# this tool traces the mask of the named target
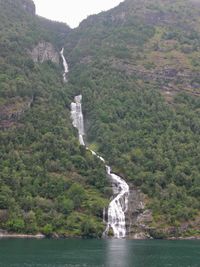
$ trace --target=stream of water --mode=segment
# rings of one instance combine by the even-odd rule
[[[63,76],[63,81],[66,82],[67,82],[67,74],[69,71],[68,65],[66,60],[64,56],[64,48],[62,48],[62,51],[61,49],[60,54],[62,59],[64,71]]]
[[[127,211],[128,207],[129,187],[127,183],[123,179],[117,175],[111,172],[111,167],[105,164],[106,172],[112,183],[113,195],[112,199],[108,207],[108,216],[107,225],[105,230],[103,236],[107,236],[111,227],[115,238],[126,238],[126,233],[125,212]],[[80,144],[86,147],[84,140],[84,122],[82,110],[82,103],[81,105],[82,98],[82,94],[74,97],[74,102],[71,103],[71,115],[73,126],[78,129],[79,139]],[[90,150],[93,155],[97,157],[103,162],[105,163],[105,159],[92,150],[91,151],[87,146],[86,149]]]

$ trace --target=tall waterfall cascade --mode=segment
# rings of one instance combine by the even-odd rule
[[[67,76],[66,78],[68,71],[69,73],[69,70],[67,62],[64,56],[64,48],[62,48],[62,51],[61,49],[60,54],[62,59],[64,71],[63,76],[63,81],[66,82],[67,82]]]
[[[71,113],[72,123],[74,127],[78,129],[79,137],[79,141],[81,145],[85,146],[84,139],[83,140],[84,132],[84,126],[82,110],[81,99],[82,101],[82,95],[78,95],[80,96],[76,96],[74,100],[76,101],[74,102],[72,102],[71,105]]]
[[[126,232],[125,213],[128,209],[129,187],[127,183],[119,176],[111,172],[111,167],[105,164],[106,172],[112,183],[113,195],[112,199],[108,206],[107,225],[103,235],[106,236],[109,234],[110,229],[112,230],[115,238],[126,238]],[[74,127],[78,129],[79,141],[81,145],[86,146],[84,142],[84,122],[83,118],[81,100],[82,102],[82,95],[79,95],[74,98],[74,102],[71,103],[71,116],[72,122]],[[90,150],[92,154],[100,159],[104,164],[106,160],[100,156],[95,152],[86,147],[86,149]],[[105,214],[104,219],[105,221]]]

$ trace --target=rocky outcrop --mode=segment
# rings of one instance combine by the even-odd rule
[[[126,217],[127,237],[131,239],[146,239],[151,238],[150,234],[149,233],[149,225],[152,221],[153,219],[151,210],[145,208],[145,196],[141,191],[136,188],[132,186],[130,188],[129,203],[128,212],[127,210]]]
[[[184,92],[194,96],[200,96],[199,87],[199,83],[194,81],[198,81],[198,78],[200,75],[199,71],[193,71],[193,72],[188,69],[182,69],[181,66],[177,67],[165,65],[160,67],[156,67],[151,69],[148,69],[143,66],[139,65],[135,65],[129,64],[120,60],[115,59],[112,63],[112,68],[122,72],[129,76],[134,76],[145,81],[146,82],[156,84],[159,89],[160,87],[161,92],[164,96],[170,102],[174,95],[178,92]]]
[[[23,9],[29,13],[29,14],[34,15],[35,15],[35,6],[34,2],[29,0],[30,1],[25,0],[21,0],[23,8],[25,8]]]
[[[34,62],[42,63],[49,60],[53,62],[54,63],[59,64],[59,54],[51,43],[43,41],[44,42],[41,42],[35,47],[34,48],[30,53],[31,56]]]
[[[15,125],[16,125],[17,120],[29,109],[30,109],[31,105],[33,102],[33,98],[27,98],[23,99],[19,97],[18,97],[11,99],[3,105],[0,108],[0,129],[4,129],[9,128]]]
[[[35,5],[33,1],[31,0],[6,0],[4,1],[13,8],[16,9],[14,8],[18,9],[18,8],[22,9],[27,12],[27,13],[31,15],[35,15],[36,11]],[[0,3],[1,4],[3,4],[3,1],[1,0]]]
[[[126,220],[127,238],[132,239],[200,239],[200,216],[197,216],[195,220],[191,220],[187,222],[184,222],[177,226],[171,226],[163,223],[162,221],[155,224],[154,219],[153,221],[152,211],[145,206],[148,201],[147,197],[138,189],[132,185],[129,184],[130,188],[129,203],[128,210],[126,214]]]
[[[4,230],[1,230],[0,228],[0,239],[3,238],[18,238],[22,239],[26,238],[27,240],[27,238],[32,239],[41,239],[45,238],[45,235],[44,235],[40,233],[36,234],[37,235],[27,234],[22,234],[14,233],[10,233]]]

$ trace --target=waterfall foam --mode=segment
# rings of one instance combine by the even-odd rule
[[[124,238],[126,235],[126,231],[125,212],[127,211],[128,207],[129,187],[127,183],[120,177],[117,175],[113,173],[111,173],[111,168],[107,165],[106,168],[107,173],[111,180],[114,196],[108,207],[108,220],[106,229],[104,233],[104,235],[108,234],[110,228],[110,226],[113,231],[114,235],[114,237],[119,238]]]
[[[81,99],[82,101],[82,95],[78,95],[80,96],[76,96],[74,100],[76,101],[74,102],[72,102],[71,105],[71,115],[73,126],[78,129],[79,137],[79,141],[81,145],[85,146],[84,139],[83,140],[84,130],[84,126],[82,110]]]

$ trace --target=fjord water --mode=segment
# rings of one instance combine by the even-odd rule
[[[200,267],[200,241],[167,241],[155,240],[137,241],[120,239],[94,240],[82,240],[78,239],[58,240],[47,239],[41,240],[31,240],[5,239],[0,241],[0,266],[3,267]]]

